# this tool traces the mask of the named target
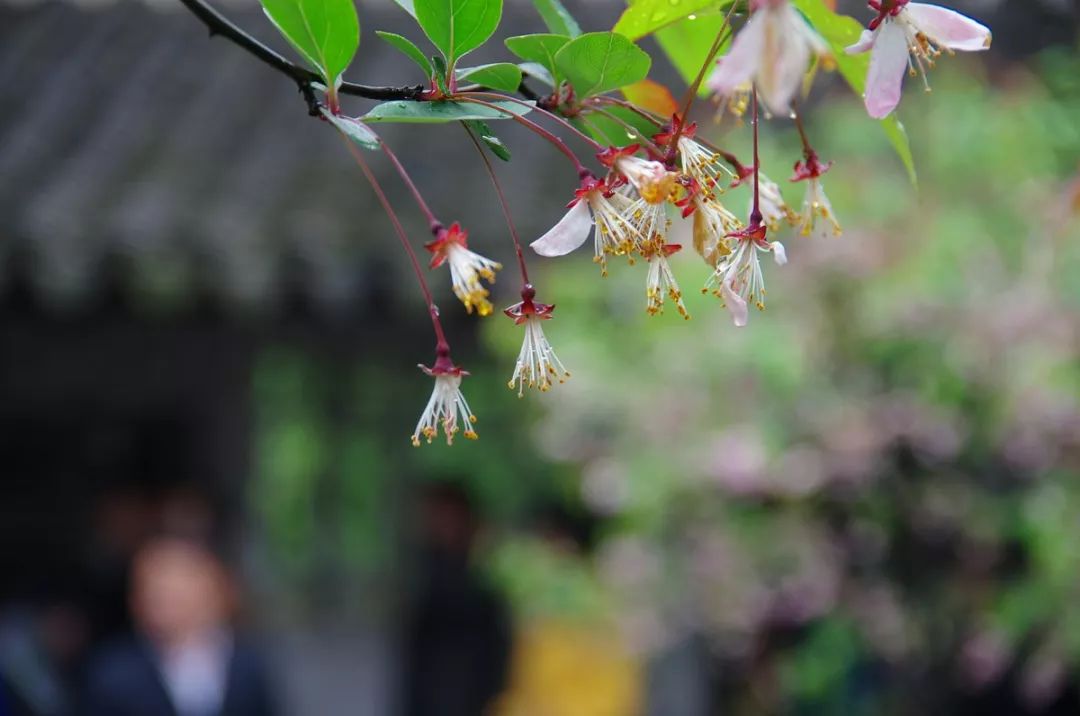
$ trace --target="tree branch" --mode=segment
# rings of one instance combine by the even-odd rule
[[[315,72],[291,62],[250,35],[202,0],[181,0],[184,6],[190,11],[207,27],[211,36],[219,35],[229,40],[261,61],[289,77],[298,84],[311,110],[318,114],[317,104],[310,86],[313,82],[323,83],[322,77]],[[338,89],[340,93],[376,100],[420,100],[425,90],[424,85],[417,85],[398,87],[372,86],[346,82]]]

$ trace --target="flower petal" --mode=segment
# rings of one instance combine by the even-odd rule
[[[790,111],[790,106],[801,85],[810,61],[811,48],[800,28],[806,23],[793,7],[786,4],[773,10],[761,11],[768,23],[765,27],[766,52],[771,52],[762,59],[763,65],[758,72],[758,88],[766,105],[775,116],[786,116]]]
[[[909,3],[904,10],[909,21],[921,32],[937,43],[953,50],[966,51],[981,51],[990,48],[992,36],[991,32],[987,27],[968,17],[950,9],[931,4],[919,3]]]
[[[747,302],[732,289],[728,281],[724,281],[721,287],[726,307],[732,316],[735,327],[745,327],[748,322],[748,309]]]
[[[873,48],[876,38],[876,32],[869,30],[864,30],[856,43],[845,48],[845,52],[850,55],[865,53]]]
[[[755,13],[747,22],[743,29],[737,34],[728,53],[717,61],[717,66],[707,83],[708,87],[721,96],[730,96],[739,86],[749,82],[759,67],[764,47],[765,37],[764,19],[761,13]]]
[[[555,257],[567,254],[581,246],[587,239],[593,223],[587,202],[582,200],[576,203],[559,222],[540,238],[529,244],[537,254],[548,257]]]
[[[774,241],[771,244],[771,249],[774,255],[774,258],[777,265],[785,265],[787,262],[786,250],[780,242]]]
[[[872,52],[865,93],[865,105],[870,116],[876,119],[883,119],[893,111],[900,101],[903,78],[907,70],[909,53],[906,34],[903,28],[897,22],[887,21],[879,27]]]

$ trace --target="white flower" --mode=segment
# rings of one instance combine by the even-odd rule
[[[508,316],[514,319],[516,324],[524,326],[525,332],[523,344],[515,365],[514,371],[508,385],[512,389],[517,388],[519,397],[523,397],[525,386],[545,392],[550,389],[556,380],[561,383],[570,377],[570,373],[556,355],[543,330],[543,322],[550,319],[555,306],[535,302],[532,300],[536,293],[529,284],[522,293],[523,301],[503,311]]]
[[[815,238],[822,238],[830,235],[837,236],[842,235],[842,229],[834,213],[830,202],[825,193],[820,178],[815,177],[809,179],[800,217],[800,230],[802,235]]]
[[[866,83],[865,104],[869,115],[880,120],[889,115],[899,103],[905,71],[922,75],[925,88],[929,90],[926,74],[942,51],[981,51],[989,48],[992,40],[991,30],[976,21],[950,9],[931,4],[911,2],[907,0],[882,0],[871,4],[879,13],[857,43],[847,48],[849,54],[871,51],[871,61]]]
[[[436,268],[447,262],[449,266],[453,291],[470,314],[475,307],[480,316],[488,316],[492,311],[492,305],[488,299],[489,292],[481,283],[482,278],[492,284],[495,280],[495,271],[500,270],[502,265],[467,249],[467,233],[456,222],[448,229],[440,229],[435,240],[424,245],[432,254],[431,267]]]
[[[419,446],[423,437],[430,444],[437,435],[441,426],[448,445],[452,445],[455,434],[459,431],[459,423],[464,426],[464,437],[474,440],[479,437],[472,426],[477,420],[468,405],[460,389],[462,378],[469,373],[453,365],[447,356],[438,358],[434,368],[428,368],[422,365],[418,366],[427,374],[435,378],[435,385],[431,396],[421,416],[411,437],[411,441],[414,446]]]
[[[763,311],[765,307],[765,287],[758,252],[772,252],[777,265],[787,264],[786,251],[781,243],[767,241],[765,225],[752,226],[730,235],[729,239],[734,241],[729,254],[724,256],[706,283],[706,289],[723,299],[737,327],[744,327],[748,321],[748,305],[752,303]]]
[[[620,156],[614,160],[613,167],[621,175],[632,185],[642,199],[651,205],[662,204],[669,199],[676,188],[677,175],[667,170],[661,162],[647,160],[634,156]]]
[[[807,181],[807,187],[800,217],[800,230],[803,236],[824,237],[831,234],[838,236],[842,233],[840,225],[833,212],[831,204],[824,191],[821,177],[832,167],[832,162],[821,162],[817,154],[810,147],[806,148],[804,158],[795,165],[795,172],[791,180],[792,182]]]
[[[667,257],[680,250],[682,245],[674,244],[666,244],[662,240],[658,240],[646,250],[645,255],[649,265],[646,282],[647,312],[650,316],[663,313],[665,300],[668,296],[675,302],[678,312],[685,319],[689,320],[690,316],[683,302],[681,291],[667,261]]]
[[[564,255],[582,246],[595,224],[594,243],[595,252],[594,261],[601,265],[602,272],[606,275],[606,258],[610,255],[626,255],[633,262],[632,255],[637,252],[650,240],[665,233],[667,226],[664,204],[651,204],[641,198],[634,199],[614,189],[606,182],[590,176],[584,178],[566,215],[546,233],[530,245],[540,256],[555,257]]]
[[[737,95],[749,82],[755,83],[763,101],[773,114],[786,115],[790,110],[791,103],[798,91],[812,58],[828,54],[828,47],[788,0],[754,0],[754,10],[746,24],[736,36],[728,53],[719,62],[707,85],[722,98],[730,98]]]

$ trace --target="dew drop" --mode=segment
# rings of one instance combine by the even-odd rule
[[[691,14],[687,16],[688,21],[689,20],[695,20],[697,19],[697,15],[695,14]]]
[[[789,118],[793,120],[797,119],[797,114],[795,110],[791,110],[789,113]]]

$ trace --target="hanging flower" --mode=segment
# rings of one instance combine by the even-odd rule
[[[772,181],[762,173],[759,178],[759,192],[760,208],[765,224],[770,231],[778,231],[785,221],[793,226],[799,224],[799,215],[793,211],[783,198],[779,185]],[[753,167],[744,167],[739,170],[739,175],[732,183],[732,187],[737,186],[745,182],[752,188],[754,171]]]
[[[679,130],[681,119],[676,115],[654,138],[658,146],[669,146],[678,131],[679,137],[677,141],[679,165],[682,173],[679,183],[683,190],[683,196],[674,203],[682,209],[683,219],[693,214],[693,230],[694,248],[711,267],[715,267],[720,255],[724,250],[724,235],[742,229],[742,224],[735,215],[725,208],[718,197],[725,191],[724,185],[734,174],[723,164],[721,154],[708,149],[694,139],[696,132],[696,123],[691,123]]]
[[[770,111],[777,115],[786,115],[798,91],[813,57],[828,55],[828,47],[825,43],[788,0],[752,0],[752,14],[743,29],[737,34],[727,55],[721,58],[706,85],[725,101],[743,92],[748,83],[754,83]]]
[[[832,162],[822,163],[814,150],[808,150],[805,159],[796,163],[794,175],[790,181],[807,181],[807,188],[800,217],[800,230],[803,236],[818,238],[830,235],[841,236],[842,230],[822,185],[821,176],[831,168]]]
[[[649,238],[662,234],[667,225],[662,205],[650,205],[643,198],[632,199],[620,191],[617,178],[613,183],[588,175],[584,175],[566,214],[551,230],[529,245],[540,255],[550,257],[566,255],[582,245],[595,224],[594,242],[595,252],[594,261],[600,264],[603,275],[607,274],[606,259],[608,255],[621,255],[632,257]]]
[[[927,70],[933,67],[937,57],[944,51],[982,51],[991,47],[992,35],[989,29],[976,21],[950,9],[931,4],[912,2],[908,0],[870,0],[869,4],[878,14],[863,33],[858,42],[846,49],[849,55],[871,51],[871,61],[866,83],[865,104],[870,117],[881,119],[889,115],[899,104],[904,74],[907,70],[922,77],[926,91],[930,89],[926,76]]]
[[[469,373],[454,365],[449,356],[449,350],[439,350],[434,367],[418,366],[426,374],[435,378],[435,385],[431,396],[417,424],[411,439],[413,446],[419,446],[422,438],[430,444],[437,435],[441,426],[448,445],[452,445],[456,433],[464,426],[464,435],[467,439],[476,440],[478,436],[473,427],[477,420],[468,405],[460,389],[462,378]]]
[[[467,234],[456,221],[449,229],[439,227],[435,239],[424,246],[432,254],[431,267],[437,268],[445,263],[449,264],[453,291],[466,308],[467,312],[471,314],[474,307],[480,316],[488,316],[494,308],[488,299],[489,291],[481,284],[481,278],[494,284],[496,271],[502,268],[500,264],[467,249]]]
[[[650,316],[663,313],[664,304],[667,296],[673,300],[680,315],[689,320],[690,316],[682,300],[682,293],[666,259],[683,248],[678,244],[667,244],[661,238],[650,243],[642,253],[649,263],[646,282],[647,312]]]
[[[637,144],[619,148],[611,147],[597,154],[599,161],[611,169],[634,188],[642,199],[651,205],[662,204],[668,200],[676,189],[677,174],[667,170],[662,163],[634,156],[640,148]]]
[[[758,252],[772,253],[778,265],[786,264],[786,253],[781,243],[767,241],[767,227],[759,217],[752,216],[750,224],[746,229],[728,235],[727,239],[731,242],[730,253],[724,256],[707,282],[705,289],[720,297],[731,314],[736,327],[744,327],[748,321],[748,306],[751,302],[761,310],[765,308],[765,288]]]
[[[507,316],[514,319],[516,325],[523,325],[525,330],[524,342],[516,362],[514,371],[508,385],[512,389],[517,388],[519,397],[523,397],[525,386],[545,392],[553,386],[556,379],[561,384],[571,375],[555,353],[543,330],[543,322],[552,318],[555,306],[533,301],[536,292],[533,287],[527,284],[522,292],[522,301],[504,310]]]

